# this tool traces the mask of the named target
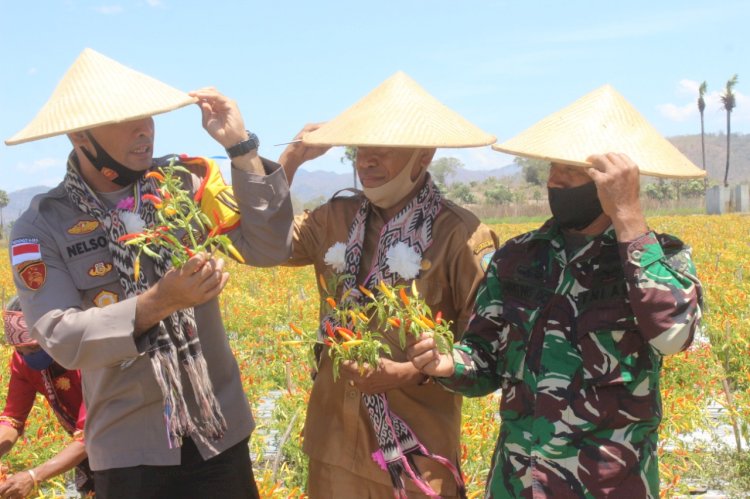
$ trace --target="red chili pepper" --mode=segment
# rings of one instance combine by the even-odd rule
[[[440,311],[436,312],[435,321],[436,324],[440,324],[442,321],[442,312]]]
[[[195,254],[190,248],[184,245],[183,246],[183,247],[186,252],[191,259]]]
[[[162,207],[163,203],[162,200],[157,196],[150,194],[143,194],[142,197],[142,201],[148,201],[152,203],[157,209]]]
[[[332,327],[330,322],[326,321],[325,324],[326,333],[331,339],[335,340],[335,335]]]
[[[143,235],[142,233],[130,233],[119,237],[117,242],[123,242],[139,237]]]

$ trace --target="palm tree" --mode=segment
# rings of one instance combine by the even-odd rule
[[[349,162],[352,166],[353,178],[353,187],[357,190],[357,182],[356,157],[357,149],[353,146],[346,146],[344,151],[344,155],[340,159],[341,163]]]
[[[704,113],[706,105],[704,97],[707,89],[707,82],[705,81],[699,86],[699,95],[697,103],[700,115],[701,131],[702,162],[703,169],[706,170],[705,147],[704,117]],[[708,185],[707,184],[707,179],[708,178],[704,177],[704,184]]]
[[[722,102],[727,113],[727,142],[726,161],[724,181],[724,186],[728,188],[728,176],[730,161],[730,148],[731,126],[731,112],[736,106],[735,96],[732,90],[738,81],[738,77],[736,73],[734,76],[727,81],[724,94],[721,97]]]

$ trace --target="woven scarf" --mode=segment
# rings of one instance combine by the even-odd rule
[[[380,449],[372,454],[373,459],[390,476],[397,499],[406,497],[404,475],[411,479],[423,493],[431,497],[440,497],[421,475],[413,460],[413,456],[420,455],[431,458],[447,467],[452,473],[458,485],[461,497],[465,496],[463,481],[454,464],[440,456],[430,453],[404,421],[389,409],[387,398],[384,393],[371,395],[362,393],[362,398]],[[402,242],[410,246],[421,257],[433,242],[433,225],[442,207],[441,194],[428,174],[424,185],[417,194],[399,213],[386,223],[381,231],[375,256],[363,285],[367,288],[376,291],[375,285],[381,280],[392,287],[400,278],[388,268],[386,255],[389,249],[397,243]],[[365,198],[359,208],[349,229],[345,255],[345,273],[350,276],[344,281],[343,292],[350,290],[348,300],[363,300],[362,295],[356,287],[356,277],[359,273],[366,229],[366,221],[371,209],[371,203]],[[334,317],[330,314],[323,318],[319,332],[322,341],[326,322],[337,325]]]
[[[147,332],[148,346],[146,350],[152,366],[156,381],[162,392],[164,400],[164,415],[170,448],[181,445],[183,437],[188,436],[214,440],[221,439],[226,429],[226,422],[216,399],[202,352],[193,309],[178,310]],[[108,246],[123,289],[127,298],[137,296],[150,288],[145,273],[141,271],[138,279],[134,280],[134,264],[137,254],[136,246],[126,246],[117,240],[128,232],[116,209],[107,209],[96,195],[80,176],[77,158],[73,152],[69,159],[64,185],[70,201],[84,213],[96,219],[104,229],[108,238]],[[157,187],[153,180],[142,177],[135,184],[137,212],[147,226],[153,226],[155,218],[155,209],[151,203],[140,203],[143,194],[158,194]],[[180,366],[185,370],[199,409],[198,418],[191,415],[184,397]],[[162,258],[153,260],[156,275],[161,278],[171,267],[170,256],[166,249],[160,248],[156,253]],[[134,358],[122,363],[121,367],[125,369],[131,365]]]
[[[51,368],[47,368],[40,372],[44,386],[45,392],[44,394],[51,408],[64,428],[66,432],[72,435],[76,429],[77,417],[74,417],[61,402],[56,390],[54,382],[55,378],[51,372]]]

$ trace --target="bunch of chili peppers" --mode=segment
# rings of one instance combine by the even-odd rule
[[[147,173],[145,177],[153,179],[158,183],[158,195],[143,194],[141,201],[152,203],[155,208],[155,224],[137,233],[130,233],[120,237],[119,241],[129,246],[134,245],[139,249],[134,265],[135,280],[139,278],[140,270],[140,257],[144,253],[152,259],[161,260],[158,248],[167,248],[173,267],[180,268],[196,253],[212,251],[219,248],[225,253],[244,263],[244,259],[234,246],[228,236],[220,233],[224,225],[218,213],[213,212],[213,221],[201,210],[189,191],[185,190],[179,172],[190,173],[185,167],[172,164]]]
[[[361,303],[356,300],[347,300],[351,290],[344,293],[338,302],[330,294],[329,289],[337,290],[339,282],[347,277],[346,275],[334,276],[333,286],[326,282],[321,275],[319,280],[323,289],[328,295],[325,299],[329,313],[334,319],[336,325],[326,320],[323,324],[325,334],[322,343],[328,347],[327,351],[332,360],[334,380],[338,378],[341,364],[345,361],[355,361],[362,373],[370,366],[377,366],[382,354],[390,355],[390,347],[382,341],[384,336],[372,327],[379,325],[398,334],[400,348],[405,349],[408,333],[417,338],[426,332],[433,336],[441,353],[450,353],[453,343],[453,334],[450,328],[450,322],[443,320],[439,311],[433,318],[431,310],[419,295],[414,281],[412,281],[410,297],[406,286],[392,287],[381,281],[374,292],[359,285],[360,291],[366,299]],[[292,330],[300,339],[284,343],[296,345],[308,342],[321,343],[317,336],[311,341],[305,331],[293,324],[289,324]]]

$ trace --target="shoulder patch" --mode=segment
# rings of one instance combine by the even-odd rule
[[[495,249],[494,248],[494,241],[490,239],[491,240],[486,240],[476,245],[473,250],[474,254],[477,255],[479,254],[483,251],[489,248]]]
[[[29,289],[35,291],[41,288],[46,283],[46,264],[40,260],[25,262],[15,267],[20,278]]]
[[[11,266],[17,266],[29,261],[41,261],[42,257],[40,244],[38,238],[21,238],[11,241]]]

